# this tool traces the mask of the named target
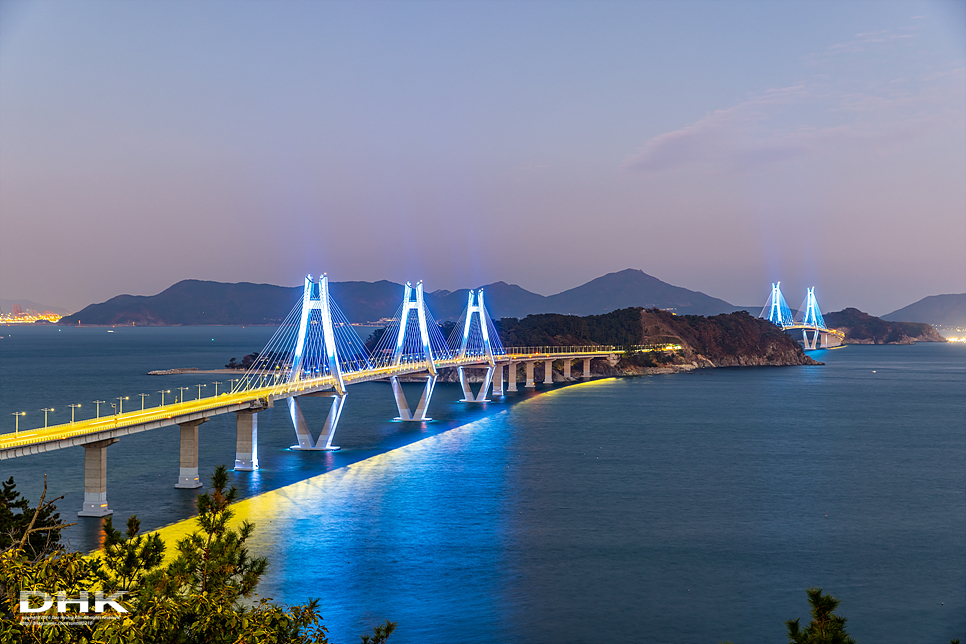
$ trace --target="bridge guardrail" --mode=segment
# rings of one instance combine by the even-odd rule
[[[265,380],[253,386],[238,388],[215,397],[172,404],[72,423],[65,423],[42,428],[27,429],[20,433],[29,432],[32,436],[17,439],[17,433],[1,435],[5,448],[21,447],[26,445],[54,440],[62,440],[88,434],[168,419],[172,417],[194,412],[205,411],[266,396],[288,396],[308,389],[319,390],[334,386],[330,375],[290,382],[271,382],[271,377],[279,378],[279,374],[265,373]],[[507,347],[504,354],[495,354],[494,358],[502,360],[525,356],[538,357],[572,354],[585,354],[604,355],[624,352],[625,348],[612,345],[578,346]],[[396,375],[417,373],[428,369],[429,363],[425,361],[403,362],[397,365],[374,366],[372,370],[345,372],[342,377],[348,382],[381,379]],[[434,361],[437,368],[479,364],[484,356],[475,356],[444,358]]]
[[[545,346],[523,347],[505,347],[505,351],[506,355],[524,355],[539,354],[543,355],[556,354],[589,353],[608,353],[623,352],[624,348],[611,345],[591,345],[589,346]]]

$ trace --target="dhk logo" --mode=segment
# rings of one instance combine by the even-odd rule
[[[81,592],[75,597],[68,598],[65,592],[59,592],[53,597],[45,592],[29,591],[21,591],[20,596],[19,609],[21,613],[43,613],[49,611],[54,605],[56,599],[56,613],[66,613],[69,605],[76,606],[79,613],[90,613],[90,602],[89,593]],[[105,597],[103,592],[97,590],[94,594],[93,612],[102,613],[108,606],[116,612],[125,613],[129,612],[119,602],[124,592],[114,593]],[[41,601],[41,605],[37,607],[31,607],[31,599]]]

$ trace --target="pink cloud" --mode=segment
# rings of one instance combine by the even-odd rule
[[[966,119],[960,110],[966,87],[966,69],[958,68],[911,80],[897,79],[860,88],[841,87],[821,77],[790,87],[772,89],[730,108],[719,110],[686,127],[654,137],[622,164],[624,170],[642,173],[656,173],[684,167],[706,167],[721,171],[738,171],[782,162],[810,155],[814,156],[848,150],[882,148],[922,135],[937,128],[947,128],[961,132],[966,128]]]

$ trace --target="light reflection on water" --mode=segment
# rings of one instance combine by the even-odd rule
[[[472,412],[455,402],[459,387],[438,386],[431,414],[439,420],[420,428],[389,421],[396,413],[387,387],[375,384],[351,390],[338,440],[346,451],[329,455],[287,451],[293,436],[283,410],[258,419],[264,469],[255,474],[232,474],[246,497],[235,510],[256,523],[253,552],[271,559],[260,593],[280,601],[299,602],[317,595],[333,641],[350,641],[387,617],[400,623],[393,642],[782,642],[785,619],[807,616],[804,588],[819,584],[839,597],[853,636],[861,642],[947,641],[966,636],[966,443],[966,372],[963,347],[918,345],[911,347],[850,347],[821,355],[825,367],[708,370],[691,374],[601,381],[536,395],[521,392],[519,404],[496,403]],[[123,522],[125,507],[139,504],[157,526],[188,516],[193,494],[172,490],[177,461],[177,441],[148,433],[110,448],[109,495]],[[208,470],[233,450],[233,425],[214,420],[202,426],[202,462]],[[60,482],[82,475],[80,454],[65,450],[35,463],[58,466]],[[44,468],[18,458],[18,480]],[[167,536],[193,527],[184,523],[164,529]]]

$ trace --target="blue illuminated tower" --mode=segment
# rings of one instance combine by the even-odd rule
[[[786,327],[794,324],[793,315],[782,294],[780,288],[780,282],[772,284],[772,290],[768,300],[759,317],[767,319],[774,324],[781,327]]]
[[[392,375],[390,379],[399,415],[395,420],[420,422],[432,420],[426,414],[438,376],[431,344],[427,320],[429,316],[424,302],[423,283],[419,280],[414,290],[408,281],[405,286],[403,302],[392,359],[392,365],[397,367],[401,365],[405,356],[408,367],[414,362],[424,362],[427,371],[426,382],[415,412],[411,411],[398,376]],[[406,342],[408,328],[411,335],[418,335],[418,343]],[[410,312],[415,313],[416,319],[415,329],[410,329]],[[416,351],[405,350],[415,343]],[[439,332],[434,322],[433,327]]]
[[[477,358],[485,358],[486,363],[483,383],[477,395],[472,394],[464,366],[458,366],[458,374],[464,394],[463,402],[487,402],[486,393],[491,383],[496,366],[494,354],[503,354],[504,350],[484,304],[483,291],[480,289],[476,291],[470,290],[468,294],[468,303],[462,318],[462,329],[458,326],[454,333],[459,332],[459,348],[451,335],[451,343],[456,359]]]
[[[814,287],[807,288],[806,302],[804,308],[805,313],[803,317],[802,324],[806,326],[811,326],[820,329],[826,329],[827,327],[821,312],[818,306],[814,293]]]

